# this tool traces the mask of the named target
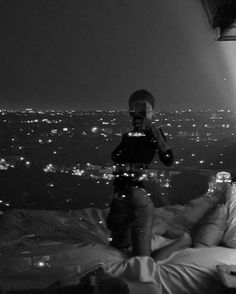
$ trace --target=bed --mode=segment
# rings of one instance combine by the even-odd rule
[[[236,264],[236,217],[236,190],[233,186],[227,191],[225,208],[227,212],[227,227],[224,231],[224,238],[219,246],[208,246],[197,248],[188,248],[174,253],[168,258],[157,263],[150,257],[131,257],[127,254],[109,246],[109,232],[106,226],[107,209],[103,210],[91,208],[65,212],[57,211],[13,210],[4,215],[0,221],[0,288],[3,292],[35,289],[47,289],[55,285],[59,287],[78,285],[85,276],[99,268],[103,270],[105,274],[98,287],[100,293],[110,292],[117,284],[122,285],[124,293],[161,293],[165,294],[184,293],[222,293],[223,286],[216,271],[216,264]],[[184,205],[179,205],[156,208],[155,215],[155,221],[153,229],[152,246],[153,251],[174,241],[163,237],[164,233],[168,230],[182,230],[191,229],[214,204],[218,201],[217,197],[204,195]]]

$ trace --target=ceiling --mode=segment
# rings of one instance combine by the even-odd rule
[[[207,16],[210,24],[213,30],[217,36],[217,40],[220,41],[236,41],[236,0],[201,0],[203,6]]]

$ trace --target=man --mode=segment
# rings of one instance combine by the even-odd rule
[[[131,95],[129,101],[129,112],[132,118],[133,130],[124,134],[121,142],[112,153],[112,159],[116,165],[116,171],[114,174],[114,197],[112,201],[110,211],[107,220],[108,227],[111,231],[112,240],[111,245],[121,249],[127,248],[132,244],[132,252],[133,256],[143,256],[150,255],[151,251],[151,236],[154,214],[154,207],[150,195],[145,188],[144,178],[145,172],[148,166],[153,160],[157,153],[161,161],[168,166],[172,164],[174,159],[172,150],[168,144],[162,130],[152,125],[152,120],[154,113],[154,98],[151,93],[145,90],[138,90]]]

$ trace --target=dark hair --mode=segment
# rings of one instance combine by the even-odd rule
[[[144,89],[140,89],[142,90],[138,90],[131,94],[130,98],[129,99],[129,107],[131,107],[132,106],[134,102],[142,100],[145,100],[151,104],[154,109],[155,101],[155,100],[152,94],[146,90]]]

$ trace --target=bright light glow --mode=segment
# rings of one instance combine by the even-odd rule
[[[41,268],[45,266],[45,262],[41,261],[38,262],[38,267],[42,267]]]
[[[93,133],[97,133],[98,131],[98,127],[92,127],[91,132]]]
[[[129,132],[128,135],[130,137],[145,137],[146,135],[144,133],[138,132]]]
[[[76,169],[72,171],[72,174],[76,176],[81,176],[86,172],[84,170]]]
[[[47,164],[49,165],[45,165],[47,166],[43,169],[45,173],[51,172],[55,173],[56,172],[56,168],[51,164]]]

